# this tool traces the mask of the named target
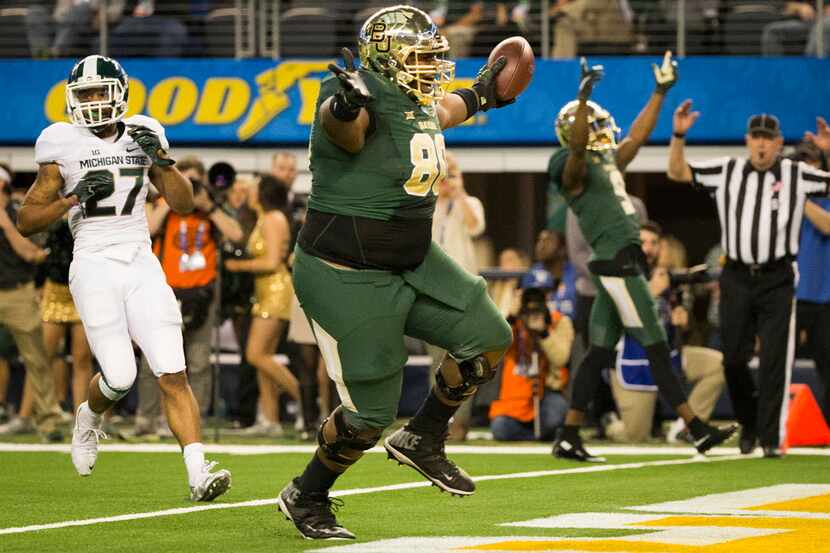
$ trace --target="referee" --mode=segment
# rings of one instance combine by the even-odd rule
[[[828,194],[828,173],[780,156],[783,143],[778,118],[767,114],[751,116],[745,138],[749,158],[720,158],[702,162],[687,163],[684,152],[684,137],[700,114],[691,110],[691,100],[685,100],[674,113],[668,175],[670,179],[692,183],[695,188],[707,191],[715,200],[722,233],[721,244],[727,258],[720,279],[721,301],[720,305],[721,329],[725,375],[736,417],[742,426],[740,449],[743,454],[752,453],[759,438],[765,457],[781,457],[785,431],[789,397],[788,392],[795,347],[795,318],[794,301],[797,278],[796,257],[805,202],[808,196]],[[758,390],[747,367],[753,354],[756,335],[760,340]]]

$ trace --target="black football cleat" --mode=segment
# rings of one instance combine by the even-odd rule
[[[738,425],[733,424],[723,427],[716,427],[711,425],[705,424],[705,430],[703,434],[698,436],[694,436],[693,444],[699,453],[703,454],[712,448],[726,441],[737,431]]]
[[[277,501],[279,510],[288,520],[292,521],[299,532],[306,539],[326,540],[347,539],[355,539],[356,537],[352,532],[339,525],[334,515],[335,511],[344,504],[341,499],[329,497],[327,492],[304,493],[298,488],[294,478],[280,493]]]
[[[403,427],[385,439],[384,446],[388,454],[389,459],[395,460],[400,464],[407,465],[415,469],[440,489],[454,495],[461,496],[472,495],[475,491],[475,484],[467,473],[446,457],[444,446],[447,434],[437,435],[417,432],[408,427]]]
[[[782,458],[784,454],[782,449],[774,446],[763,446],[763,454],[764,458]]]
[[[602,463],[607,462],[604,457],[595,456],[589,453],[584,447],[580,436],[567,438],[564,435],[564,430],[559,428],[552,449],[552,455],[557,458],[577,461],[581,462]]]

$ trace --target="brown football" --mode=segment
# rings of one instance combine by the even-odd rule
[[[532,78],[535,67],[534,55],[531,47],[527,40],[520,36],[514,36],[506,39],[499,43],[491,52],[488,59],[488,65],[491,65],[502,56],[506,57],[507,62],[504,68],[497,77],[496,84],[496,94],[500,100],[508,100],[517,97],[529,84]]]

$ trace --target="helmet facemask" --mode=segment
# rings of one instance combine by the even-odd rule
[[[66,85],[66,102],[73,124],[82,127],[95,127],[109,125],[122,119],[127,112],[126,89],[118,79],[100,79],[92,82],[78,82]],[[84,92],[93,89],[103,89],[105,98],[86,101],[82,99]]]
[[[620,131],[610,113],[595,102],[587,101],[589,111],[588,116],[589,135],[587,149],[598,152],[615,150],[619,141]],[[556,120],[556,133],[562,147],[568,147],[579,101],[575,100],[565,105],[560,111]]]
[[[73,68],[65,88],[67,110],[74,125],[92,128],[110,125],[122,119],[126,114],[128,107],[128,77],[116,60],[98,55],[91,55],[79,61]]]
[[[391,80],[420,104],[429,105],[445,97],[447,85],[454,79],[455,63],[447,59],[449,44],[446,38],[439,34],[437,28],[426,13],[408,6],[398,6],[379,11],[367,20],[362,29],[359,38],[361,62],[365,68],[379,73]]]

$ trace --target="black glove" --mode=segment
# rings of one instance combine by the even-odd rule
[[[341,50],[344,62],[345,70],[334,64],[329,64],[328,68],[338,79],[342,89],[335,96],[336,100],[340,103],[342,107],[349,111],[356,112],[361,108],[365,107],[374,99],[362,78],[356,69],[354,63],[354,55],[347,47]]]
[[[148,127],[139,125],[127,125],[127,133],[153,162],[153,164],[160,166],[170,166],[175,164],[175,161],[171,159],[158,157],[158,151],[163,149],[160,139],[157,133]]]
[[[502,56],[495,61],[491,66],[485,65],[479,71],[472,87],[478,97],[480,111],[486,111],[492,108],[500,108],[515,102],[515,99],[501,100],[497,97],[496,90],[496,77],[504,68],[507,62],[506,58]]]
[[[69,196],[74,195],[77,197],[84,216],[86,216],[86,203],[89,201],[96,201],[108,197],[114,193],[114,176],[109,170],[96,170],[87,172],[81,179],[74,189],[69,194]]]
[[[604,67],[601,65],[596,65],[589,67],[586,58],[582,57],[580,60],[581,73],[577,99],[583,100],[587,100],[591,95],[594,85],[602,79],[604,75]]]

